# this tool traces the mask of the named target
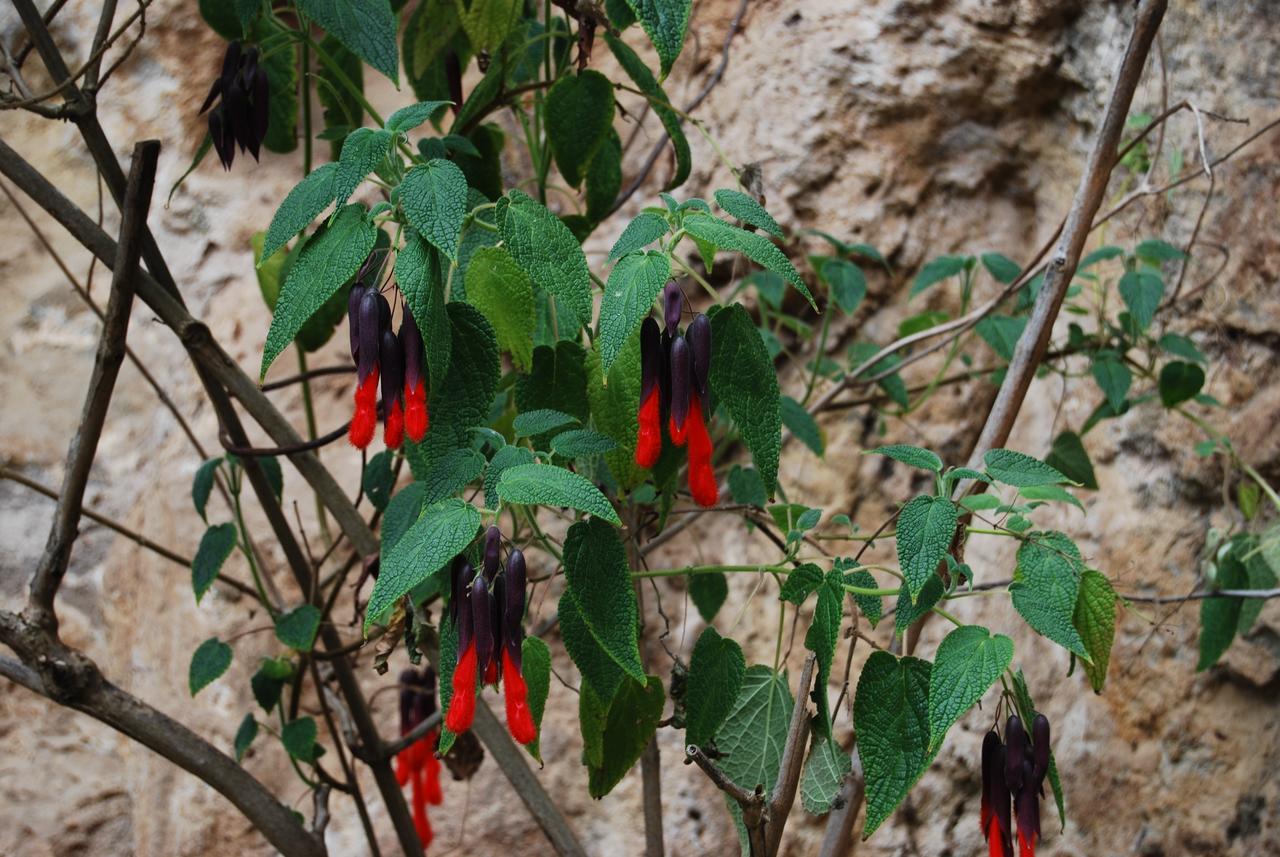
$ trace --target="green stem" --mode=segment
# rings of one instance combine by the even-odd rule
[[[962,627],[963,623],[956,617],[940,607],[936,606],[932,608],[932,612],[936,613],[949,621],[958,627]]]
[[[721,572],[730,573],[767,573],[787,575],[792,569],[783,565],[754,564],[752,565],[713,565],[689,566],[677,568],[652,569],[644,571],[633,571],[630,575],[634,578],[648,578],[671,577]]]
[[[843,587],[846,592],[854,595],[871,596],[892,596],[901,594],[901,588],[874,588],[860,587],[847,584]]]
[[[276,612],[266,592],[257,562],[248,543],[248,533],[243,514],[238,483],[232,493],[235,519],[240,532],[240,540],[238,547],[245,557],[250,569],[256,591],[260,601],[270,616],[274,618]]]
[[[301,386],[308,437],[309,441],[315,441],[318,436],[317,424],[307,362],[304,351],[299,345],[296,349],[298,360],[299,372],[303,377]],[[332,536],[328,523],[326,509],[318,492],[313,492],[318,524],[321,532],[323,541],[327,549],[332,543]]]
[[[379,112],[366,99],[360,87],[357,87],[336,61],[306,33],[302,33],[301,37],[315,52],[320,61],[327,67],[339,84],[343,86],[352,97],[359,102],[364,110],[377,125],[384,126],[385,121]]]
[[[683,271],[701,285],[714,302],[719,302],[720,298],[719,293],[702,277],[695,271],[681,260],[678,256],[672,255],[671,260]]]

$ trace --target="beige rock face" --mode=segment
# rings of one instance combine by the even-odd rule
[[[816,227],[881,249],[894,274],[867,268],[871,295],[852,323],[836,322],[829,350],[836,360],[855,339],[889,342],[903,319],[925,309],[957,310],[945,286],[907,304],[906,285],[922,263],[941,253],[998,251],[1024,263],[1050,236],[1069,203],[1126,38],[1131,4],[1050,0],[762,1],[750,4],[725,77],[698,111],[730,161],[759,164],[770,209],[790,232]],[[1140,605],[1122,611],[1107,689],[1096,697],[1061,649],[1029,633],[1004,597],[956,601],[955,615],[1012,634],[1033,694],[1050,717],[1069,810],[1064,833],[1046,808],[1044,855],[1280,855],[1280,605],[1272,602],[1217,669],[1196,674],[1197,607]],[[207,162],[164,207],[159,201],[185,167],[201,126],[195,114],[221,53],[187,1],[160,0],[149,10],[147,38],[110,84],[101,115],[120,156],[147,135],[165,142],[151,223],[191,307],[252,373],[268,324],[252,274],[248,241],[299,176],[299,155],[240,159],[229,175]],[[99,724],[0,681],[0,853],[8,855],[244,855],[270,851],[232,806],[200,782]],[[1268,479],[1280,478],[1278,351],[1280,322],[1280,133],[1268,133],[1219,166],[1177,307],[1162,323],[1191,337],[1213,362],[1206,389],[1225,404],[1209,418]],[[270,633],[240,637],[231,673],[191,701],[185,686],[190,651],[203,639],[262,628],[265,620],[218,589],[197,609],[185,570],[87,524],[59,605],[67,640],[92,654],[109,677],[228,750],[239,719],[255,706],[246,682],[259,656],[273,652]],[[1194,590],[1207,531],[1240,525],[1221,460],[1196,457],[1199,430],[1147,403],[1087,435],[1102,489],[1083,493],[1085,511],[1038,512],[1037,524],[1065,530],[1124,593],[1173,594]],[[56,486],[90,369],[98,327],[7,200],[2,201],[0,252],[0,459],[31,477]],[[1251,120],[1248,127],[1202,115],[1204,150],[1215,159],[1280,114],[1280,8],[1266,0],[1174,1],[1134,109],[1150,114],[1185,99],[1204,111]],[[96,509],[189,556],[205,526],[190,508],[189,483],[200,459],[131,365],[124,367],[86,499]],[[857,852],[872,855],[980,854],[978,752],[991,708],[966,716],[901,810]],[[873,528],[919,487],[916,474],[858,452],[884,441],[862,407],[825,416],[826,461],[789,447],[781,468],[788,495]],[[599,803],[587,798],[573,692],[553,682],[539,775],[594,855],[642,854],[639,771]],[[433,811],[438,853],[551,853],[497,768],[487,762],[472,783],[446,783],[446,805]],[[668,854],[734,854],[737,841],[718,794],[694,768],[680,765],[682,734],[661,733]],[[97,185],[74,128],[7,112],[2,135],[89,212],[97,211]],[[957,464],[981,422],[989,385],[944,387],[918,414],[885,422],[883,439],[927,445]],[[10,482],[0,482],[0,605],[19,606],[46,533],[52,503]],[[1055,431],[1079,426],[1102,398],[1088,376],[1035,381],[1009,446],[1043,456]],[[129,342],[166,387],[208,451],[217,448],[217,425],[173,336],[139,309]],[[1159,236],[1181,246],[1191,238],[1209,182],[1202,177],[1167,195],[1145,196],[1097,231],[1094,246]],[[716,624],[744,641],[750,662],[772,663],[778,616],[772,587],[738,574]],[[655,566],[770,559],[769,545],[726,520],[704,521],[649,559]],[[677,104],[692,98],[714,67],[737,2],[706,0],[696,7],[691,41],[668,86]],[[672,625],[665,644],[686,657],[702,626],[678,579],[645,589],[651,636],[663,627],[652,606],[658,596]],[[1197,120],[1186,110],[1170,121],[1151,187],[1200,160]],[[305,788],[267,739],[244,762],[285,801],[310,814]],[[1013,545],[975,536],[966,555],[980,581],[1006,580],[1013,571]],[[71,3],[57,18],[56,37],[82,57],[96,21],[96,4]],[[696,170],[684,194],[706,195],[732,180],[709,147],[693,134]],[[328,841],[334,854],[366,853],[351,805],[336,797]],[[25,199],[21,201],[81,282],[91,274],[86,254]],[[816,854],[824,823],[795,809],[784,854]],[[343,421],[349,393],[341,380],[316,385],[321,429]],[[359,457],[337,444],[323,458],[346,485],[358,479]],[[315,537],[311,500],[297,474],[286,471],[286,491]],[[1121,170],[1108,191],[1108,209],[1142,186],[1143,176]],[[386,854],[397,850],[384,809],[375,798],[370,809]],[[947,629],[937,622],[924,628],[916,653],[930,658]],[[387,735],[395,729],[394,693],[381,693],[374,707]],[[21,30],[12,9],[0,11],[0,36],[12,47]],[[576,686],[576,674],[554,639],[557,673]],[[284,391],[277,400],[302,425],[300,396]],[[402,99],[383,81],[372,88],[379,106]],[[555,591],[535,595],[534,616],[554,610]],[[590,243],[599,262],[621,221]],[[312,365],[337,363],[344,348],[336,340]],[[652,641],[650,664],[666,673],[670,658]],[[791,246],[796,259],[823,246],[809,237]],[[267,564],[288,591],[280,558],[267,548]],[[848,711],[840,711],[836,737],[852,742]],[[937,364],[923,363],[908,380],[926,381]],[[92,292],[105,301],[105,276],[97,270]],[[870,648],[860,642],[853,659],[854,677]],[[364,670],[370,694],[389,682]],[[797,642],[788,661],[794,678],[803,653]],[[210,520],[230,516],[215,497]],[[535,553],[530,575],[548,570]],[[108,200],[103,224],[118,223]]]

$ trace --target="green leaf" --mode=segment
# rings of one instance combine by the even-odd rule
[[[1173,333],[1165,333],[1160,338],[1158,342],[1160,348],[1188,361],[1203,364],[1208,364],[1207,358],[1188,337]]]
[[[520,446],[505,446],[497,451],[490,461],[486,470],[484,479],[485,505],[489,508],[496,508],[500,502],[497,493],[497,485],[503,472],[508,468],[523,464],[533,463],[534,455],[530,449]]]
[[[223,675],[230,666],[233,655],[231,647],[215,637],[206,640],[197,647],[193,654],[189,669],[189,689],[193,698],[202,689]]]
[[[1052,467],[1032,457],[1016,451],[1004,449],[992,449],[983,456],[984,464],[989,475],[998,482],[1017,487],[1026,487],[1067,482],[1067,478]]]
[[[283,725],[280,735],[282,744],[291,758],[304,762],[313,762],[317,756],[316,749],[317,725],[313,718],[304,716]]]
[[[399,187],[400,204],[410,225],[449,259],[456,260],[458,244],[467,209],[467,186],[466,179],[460,168],[449,160],[433,159],[424,164],[413,167],[405,176]]]
[[[1030,533],[1018,551],[1014,580],[1010,587],[1014,606],[1033,629],[1087,661],[1091,658],[1072,622],[1084,564],[1078,548],[1065,534],[1050,531]]]
[[[909,298],[913,298],[930,287],[944,280],[962,273],[968,261],[967,257],[951,255],[944,255],[930,261],[920,270],[912,284],[909,294]]]
[[[853,598],[859,609],[868,620],[874,630],[882,617],[883,609],[883,598],[878,596],[854,594]],[[859,569],[845,575],[844,582],[848,585],[871,589],[879,588],[879,584],[871,573],[864,569]]]
[[[589,324],[592,313],[591,283],[586,260],[580,244],[565,224],[545,207],[518,190],[512,190],[498,202],[496,211],[497,221],[501,236],[513,258],[531,277],[535,285],[553,295],[569,309],[583,325]]]
[[[734,304],[716,313],[712,319],[712,353],[709,377],[710,389],[729,413],[751,454],[767,491],[771,494],[776,490],[781,438],[780,394],[773,364],[752,320],[742,305]]]
[[[557,434],[551,441],[551,451],[557,455],[572,459],[589,458],[605,454],[617,448],[617,443],[611,438],[603,434],[587,429],[574,429]]]
[[[280,615],[275,619],[275,636],[284,645],[300,652],[311,651],[321,620],[321,614],[319,608],[311,604],[304,604],[288,612]]]
[[[690,148],[683,130],[680,115],[673,109],[665,92],[648,67],[632,49],[611,33],[606,32],[604,38],[620,65],[639,90],[647,96],[650,105],[672,143],[675,165],[672,177],[664,189],[670,191],[682,185],[690,174],[692,162]]]
[[[909,591],[902,591],[897,600],[894,619],[895,635],[904,637],[908,629],[932,610],[945,593],[945,588],[941,578],[935,574],[929,578],[921,592],[916,596],[913,603]]]
[[[626,675],[616,662],[601,645],[585,623],[572,595],[567,591],[562,594],[558,604],[558,616],[561,635],[567,653],[582,675],[584,686],[589,686],[602,701],[610,700],[617,691]]]
[[[295,151],[298,139],[298,72],[299,60],[297,47],[282,45],[277,39],[285,32],[285,28],[261,16],[253,22],[249,32],[250,40],[258,44],[270,39],[275,43],[275,47],[260,58],[260,67],[265,71],[269,86],[268,124],[262,147],[271,152],[284,153]]]
[[[1153,319],[1164,293],[1164,283],[1158,275],[1149,271],[1128,271],[1120,278],[1119,289],[1123,301],[1134,321],[1140,330],[1145,330]]]
[[[819,588],[825,582],[825,575],[819,567],[812,563],[804,563],[796,568],[787,575],[781,587],[779,595],[780,600],[789,602],[800,606],[808,596]]]
[[[600,340],[599,347],[603,371],[607,373],[624,346],[652,309],[653,303],[671,275],[671,261],[667,254],[657,251],[642,251],[623,256],[612,269],[603,293],[600,312]]]
[[[392,496],[384,513],[381,531],[381,552],[386,555],[418,519],[423,507],[424,485],[420,482],[413,482]]]
[[[367,219],[363,205],[349,205],[338,211],[329,227],[317,238],[307,243],[296,261],[291,267],[277,303],[265,344],[260,373],[261,381],[272,362],[296,336],[304,324],[333,294],[354,277],[372,249],[376,239],[376,229]]]
[[[890,399],[904,409],[910,404],[905,383],[897,372],[892,372],[876,382]],[[850,368],[856,370],[876,355],[882,349],[873,343],[859,342],[849,348]],[[862,372],[869,378],[892,370],[901,363],[901,358],[894,353],[881,359]]]
[[[392,453],[384,450],[370,458],[364,469],[362,477],[362,490],[376,509],[381,512],[385,511],[391,499],[391,493],[394,486],[394,475],[391,467]]]
[[[768,496],[759,472],[753,468],[745,468],[735,464],[729,475],[728,480],[730,492],[736,502],[763,508],[768,502]]]
[[[609,501],[596,486],[579,474],[553,465],[535,463],[515,466],[504,471],[497,487],[498,496],[506,503],[573,508],[618,525],[622,523]]]
[[[268,229],[258,264],[259,268],[291,239],[308,225],[333,202],[336,196],[335,181],[339,166],[333,162],[319,166],[300,181],[288,194],[275,213]]]
[[[974,327],[978,335],[1005,361],[1011,360],[1018,340],[1026,326],[1028,320],[1023,317],[1013,317],[996,314],[984,318]]]
[[[298,5],[300,11],[337,39],[371,66],[398,84],[398,61],[396,39],[397,20],[388,0],[299,0]]]
[[[732,709],[742,686],[746,671],[745,659],[741,647],[732,639],[721,637],[714,627],[707,627],[699,637],[691,656],[685,694],[686,743],[704,747],[712,740]]]
[[[822,457],[825,451],[825,445],[824,434],[816,421],[799,402],[788,396],[782,396],[780,400],[780,414],[783,425],[790,431],[816,455]]]
[[[1201,367],[1193,363],[1174,361],[1165,365],[1160,372],[1158,385],[1162,404],[1167,408],[1171,408],[1195,397],[1200,391],[1205,381],[1205,373]]]
[[[584,176],[586,183],[585,197],[586,205],[586,218],[592,224],[598,224],[609,216],[621,190],[622,182],[622,141],[616,130],[611,127],[604,140],[588,163]]]
[[[625,550],[614,528],[598,519],[576,523],[568,529],[563,549],[566,591],[576,606],[582,622],[596,643],[618,667],[636,680],[644,679],[637,642],[637,606]]]
[[[741,252],[753,261],[765,268],[781,275],[801,293],[816,312],[817,306],[812,295],[792,263],[779,248],[762,235],[745,231],[710,215],[694,212],[684,218],[683,227],[690,235],[714,245],[719,249]]]
[[[728,592],[727,576],[721,572],[693,574],[688,577],[688,588],[689,596],[704,621],[708,623],[712,622],[727,598]]]
[[[203,462],[197,470],[193,480],[192,489],[192,498],[194,507],[203,520],[207,522],[206,509],[208,500],[215,482],[216,469],[222,461],[222,457],[216,457]]]
[[[1132,382],[1132,375],[1129,367],[1112,355],[1101,355],[1094,360],[1091,369],[1092,374],[1105,396],[1113,411],[1119,411],[1123,406]]]
[[[580,185],[588,164],[607,136],[614,119],[614,93],[612,83],[600,72],[588,69],[559,79],[547,93],[545,107],[547,135],[559,170],[569,185],[576,188]]]
[[[513,427],[516,438],[534,436],[550,432],[561,427],[574,424],[578,422],[577,418],[559,411],[548,409],[538,409],[517,414],[513,422]]]
[[[405,233],[405,245],[396,255],[395,272],[397,282],[422,336],[430,386],[434,387],[448,373],[452,349],[452,336],[445,298],[445,284],[439,252],[430,245],[412,228]],[[435,412],[431,411],[433,423]]]
[[[531,280],[505,249],[498,247],[476,249],[466,274],[467,299],[485,314],[494,328],[500,348],[509,352],[517,369],[526,373],[531,368],[533,356],[533,331],[536,319]]]
[[[776,221],[754,197],[740,191],[731,189],[722,189],[714,191],[714,197],[720,208],[733,217],[745,223],[756,227],[775,236],[780,240],[786,237]]]
[[[832,738],[812,740],[809,754],[804,766],[800,786],[801,803],[806,812],[816,816],[825,815],[832,809],[841,789],[844,779],[852,770],[851,756]]]
[[[956,505],[947,498],[921,495],[908,502],[901,510],[897,524],[897,555],[912,601],[916,600],[927,582],[936,576],[936,570],[947,554],[958,523],[959,514]]]
[[[1105,246],[1086,255],[1080,262],[1077,269],[1081,271],[1099,262],[1104,261],[1123,256],[1125,251],[1122,248],[1114,246]]]
[[[387,118],[385,125],[386,129],[393,132],[405,133],[418,127],[436,115],[452,102],[441,100],[424,101],[398,109]]]
[[[817,718],[813,721],[815,731],[825,737],[831,737],[831,716],[827,691],[827,687],[840,629],[845,592],[843,588],[843,577],[840,572],[832,569],[817,590],[818,597],[813,616],[805,638],[805,646],[816,654],[817,673],[812,695],[817,707]]]
[[[1236,597],[1212,597],[1201,600],[1200,616],[1201,626],[1197,672],[1205,670],[1214,665],[1229,648],[1239,630],[1243,599]],[[1213,582],[1213,589],[1241,590],[1249,587],[1249,576],[1245,564],[1239,560],[1233,551],[1229,551],[1218,561],[1216,577]]]
[[[366,609],[365,630],[376,621],[380,621],[399,599],[440,571],[473,540],[480,525],[480,513],[475,507],[459,499],[450,498],[424,508],[421,516],[382,558],[379,574]]]
[[[667,223],[660,215],[649,212],[644,212],[634,218],[624,229],[622,233],[611,249],[607,261],[611,262],[643,248],[656,241],[667,233],[668,227]]]
[[[535,726],[536,738],[526,746],[530,754],[541,764],[540,745],[541,725],[549,692],[551,668],[551,653],[546,643],[539,638],[530,636],[523,639],[521,653],[521,672],[527,687],[527,701]]]
[[[928,767],[933,757],[929,750],[928,696],[930,681],[931,665],[926,661],[910,657],[899,659],[884,651],[873,651],[865,664],[859,678],[854,703],[854,726],[858,739],[857,747],[865,778],[867,807],[863,836],[864,841],[887,819]]]
[[[680,53],[688,27],[692,6],[692,0],[626,0],[629,6],[650,39],[658,53],[662,77],[666,78]]]
[[[1083,504],[1072,494],[1058,485],[1041,485],[1039,486],[1031,486],[1020,489],[1019,492],[1025,499],[1034,501],[1061,502],[1073,505],[1082,511],[1085,511]]]
[[[640,352],[638,335],[633,335],[624,346],[610,370],[605,384],[605,377],[601,372],[599,355],[596,351],[588,352],[586,362],[588,377],[586,386],[592,420],[596,429],[611,437],[617,448],[605,454],[605,461],[620,490],[628,491],[643,484],[648,480],[647,471],[636,465],[634,456],[638,424],[637,418],[641,380],[640,375]]]
[[[588,790],[591,797],[598,799],[608,794],[635,764],[652,737],[662,716],[665,696],[661,678],[649,675],[643,683],[629,679],[624,682],[619,692],[609,701],[600,698],[588,683],[581,690],[580,707],[583,721],[595,721],[596,725],[583,727],[584,739],[594,744],[584,752],[584,756],[594,756],[597,762],[588,762]]]
[[[732,710],[716,734],[715,745],[722,755],[717,764],[730,780],[750,792],[758,785],[762,786],[765,794],[770,794],[776,781],[794,703],[785,674],[776,673],[766,665],[754,665],[747,670]]]
[[[230,522],[209,527],[202,537],[192,564],[192,583],[197,605],[215,580],[221,568],[236,546],[238,535],[236,526]]]
[[[993,277],[1002,284],[1008,285],[1016,281],[1021,272],[1020,266],[1007,257],[997,253],[986,253],[981,256],[981,263]]]
[[[1180,249],[1160,239],[1149,239],[1139,243],[1135,249],[1135,255],[1144,260],[1157,264],[1168,261],[1175,261],[1187,258],[1187,254]]]
[[[1054,440],[1045,462],[1071,480],[1090,490],[1098,490],[1098,485],[1090,459],[1079,435],[1070,431],[1060,433]]]
[[[818,268],[819,277],[829,284],[832,297],[841,310],[848,314],[854,313],[865,298],[867,291],[865,275],[859,267],[853,263],[842,259],[829,259]]]
[[[929,680],[928,713],[930,728],[930,751],[937,752],[950,727],[986,694],[1012,662],[1015,644],[1008,636],[993,634],[984,627],[969,625],[952,630],[938,647]]]
[[[237,763],[242,762],[244,756],[258,734],[258,724],[253,714],[249,712],[243,719],[234,736],[234,752]]]
[[[940,474],[944,466],[941,458],[930,450],[909,445],[899,444],[878,447],[867,454],[879,454],[914,467]]]
[[[279,703],[284,685],[284,679],[274,676],[267,665],[273,663],[270,659],[264,659],[263,664],[251,678],[250,685],[255,699],[265,711],[272,712]]]
[[[314,71],[317,97],[322,107],[322,127],[326,129],[322,136],[329,139],[331,161],[340,161],[343,146],[349,133],[363,125],[364,111],[361,99],[364,92],[364,63],[361,58],[345,48],[339,40],[326,34],[320,42],[319,51],[329,56],[331,63],[321,63]],[[344,85],[340,75],[345,76],[349,85]]]
[[[1073,623],[1092,661],[1083,662],[1090,683],[1096,693],[1101,693],[1105,682],[1110,656],[1115,634],[1116,609],[1117,599],[1114,590],[1105,575],[1095,570],[1087,569],[1083,573],[1073,616]]]
[[[586,352],[578,342],[561,340],[553,347],[544,345],[534,348],[533,367],[529,375],[517,377],[515,396],[518,409],[523,412],[541,409],[549,409],[561,411],[585,423],[591,414],[586,389],[587,385]]]
[[[334,183],[338,207],[345,205],[348,199],[364,179],[380,165],[392,148],[395,136],[391,131],[358,128],[345,138]]]

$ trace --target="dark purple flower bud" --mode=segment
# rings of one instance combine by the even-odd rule
[[[1025,788],[1015,796],[1018,832],[1018,838],[1020,843],[1024,842],[1032,844],[1032,850],[1022,852],[1034,854],[1034,845],[1040,838],[1040,817],[1039,796],[1035,788]]]
[[[1033,751],[1033,768],[1031,786],[1038,791],[1048,770],[1050,761],[1050,723],[1043,714],[1037,714],[1033,720],[1032,729]]]
[[[348,304],[348,321],[349,327],[350,349],[353,361],[358,360],[359,348],[359,317],[361,300],[366,290],[358,282],[350,289]]]
[[[459,57],[455,51],[451,49],[445,55],[445,72],[448,90],[455,114],[459,112],[464,101],[462,86],[462,68]]]
[[[683,311],[684,299],[680,288],[674,281],[670,281],[664,288],[664,308],[666,327],[666,331],[673,335],[677,334]]]
[[[381,344],[380,305],[380,296],[375,290],[364,290],[360,300],[358,328],[359,344],[357,355],[358,380],[362,384],[377,367]]]
[[[640,338],[642,369],[642,387],[640,395],[640,402],[645,401],[653,388],[659,381],[662,371],[662,355],[661,336],[658,322],[651,316],[647,316],[642,324]]]
[[[486,532],[483,559],[484,577],[491,583],[496,577],[499,569],[501,544],[501,533],[497,525],[491,525]]]
[[[379,333],[390,328],[392,320],[392,310],[389,302],[385,295],[379,292],[375,292],[378,300],[378,329]]]
[[[692,378],[690,348],[684,337],[677,335],[672,342],[670,356],[671,420],[677,429],[683,430],[689,412],[690,400],[690,386]]]
[[[998,835],[1005,846],[1003,852],[990,851],[993,853],[1001,853],[1012,857],[1012,850],[1009,846],[1011,835],[1011,798],[1005,777],[1005,748],[994,728],[985,735],[982,750],[982,784],[983,788],[980,819],[983,835],[989,840],[992,835]],[[998,823],[998,831],[992,831],[990,822],[994,818]]]
[[[432,667],[426,666],[421,671],[419,681],[419,691],[416,698],[416,710],[417,722],[421,722],[436,712],[437,706],[436,673]]]
[[[670,413],[671,399],[671,389],[670,352],[673,338],[671,332],[663,331],[660,338],[661,367],[659,376],[661,397],[660,404],[662,422],[665,423]]]
[[[416,719],[417,701],[417,696],[419,677],[416,669],[408,668],[401,672],[398,679],[401,734],[407,733],[420,721]]]
[[[711,353],[711,327],[709,319],[703,313],[698,313],[688,327],[686,335],[691,351],[693,382],[698,395],[704,400],[706,399]]]
[[[391,403],[401,400],[403,388],[404,364],[403,354],[399,339],[390,329],[384,329],[382,333],[379,359],[380,363],[382,399],[385,407],[389,408]]]
[[[483,682],[493,655],[494,645],[489,587],[483,575],[476,575],[471,586],[470,601],[477,660],[477,674]]]
[[[485,677],[487,683],[495,683],[501,678],[501,654],[505,641],[504,613],[505,601],[505,582],[503,576],[497,576],[489,585],[490,616],[493,641],[493,653],[490,663],[490,675]]]
[[[1020,720],[1016,715],[1011,715],[1007,721],[1005,738],[1006,746],[1005,769],[1005,779],[1009,789],[1015,796],[1023,790],[1025,774],[1024,763],[1029,761],[1027,757],[1028,743],[1027,736]]]
[[[230,41],[228,45],[224,58],[221,74],[224,83],[229,83],[235,76],[240,66],[241,50],[241,44],[237,41]]]
[[[519,670],[521,666],[521,659],[526,589],[526,566],[522,552],[514,548],[508,556],[504,588],[505,601],[504,622],[504,636],[507,650],[512,661]]]
[[[418,326],[406,303],[400,330],[401,347],[403,352],[405,372],[405,381],[408,386],[415,388],[423,377],[423,360],[424,344]]]
[[[454,561],[451,573],[451,592],[449,608],[450,617],[458,627],[460,636],[459,652],[463,651],[465,647],[461,641],[461,630],[464,624],[469,628],[467,638],[469,642],[471,621],[470,617],[469,590],[471,582],[475,575],[474,570],[465,557],[460,555]]]
[[[267,133],[270,117],[270,87],[269,80],[264,70],[257,65],[258,59],[256,49],[253,53],[253,69],[249,79],[248,89],[251,95],[252,109],[252,124],[254,144],[251,151],[256,160],[259,148]]]
[[[235,141],[230,125],[226,120],[224,104],[220,104],[210,112],[208,122],[209,133],[215,150],[224,169],[229,170],[233,163],[235,151]]]
[[[237,75],[224,86],[223,101],[227,120],[242,153],[249,148],[252,141],[252,126],[251,107],[248,92],[245,90],[241,76]]]
[[[213,82],[209,92],[199,111],[202,114],[207,111],[222,92],[223,82],[222,78],[218,77]]]

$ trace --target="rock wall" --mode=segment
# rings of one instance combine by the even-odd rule
[[[838,360],[853,338],[889,342],[903,318],[924,308],[956,310],[944,288],[907,304],[905,286],[921,263],[941,253],[995,250],[1023,262],[1049,237],[1068,205],[1126,38],[1131,4],[1074,0],[884,0],[860,3],[759,0],[749,5],[724,78],[698,111],[729,160],[758,165],[770,209],[790,232],[812,227],[879,247],[894,273],[869,270],[870,298],[851,323],[837,323],[829,350]],[[1069,813],[1063,834],[1046,811],[1044,855],[1280,855],[1280,604],[1268,604],[1254,630],[1211,672],[1196,674],[1197,609],[1141,605],[1122,611],[1108,688],[1096,697],[1060,649],[1030,634],[1003,598],[972,598],[956,604],[959,617],[1013,633],[1033,693],[1052,718]],[[240,855],[270,851],[226,801],[194,779],[96,723],[0,681],[0,854]],[[1266,477],[1280,478],[1278,353],[1280,133],[1266,134],[1214,170],[1215,188],[1169,329],[1190,335],[1213,362],[1207,389],[1226,405],[1212,420]],[[253,706],[246,680],[269,635],[242,637],[230,675],[190,701],[185,687],[189,653],[201,640],[261,627],[263,622],[218,590],[197,610],[185,571],[94,525],[84,529],[59,606],[68,640],[96,657],[108,676],[226,748],[240,717]],[[1093,566],[1105,570],[1124,592],[1176,594],[1194,589],[1208,529],[1238,525],[1222,499],[1235,489],[1219,461],[1193,455],[1198,430],[1148,404],[1088,435],[1102,490],[1084,495],[1085,506],[1040,521],[1073,534]],[[91,366],[97,326],[7,199],[0,201],[0,342],[0,461],[55,486]],[[255,367],[269,320],[258,299],[247,243],[300,173],[297,155],[239,161],[229,175],[207,162],[150,220],[188,301],[245,367]],[[1251,120],[1248,127],[1203,116],[1204,148],[1213,159],[1280,114],[1280,8],[1266,0],[1173,1],[1134,109],[1150,114],[1185,99],[1204,111]],[[188,484],[200,459],[131,365],[123,370],[87,498],[91,506],[190,556],[204,527],[189,506]],[[144,135],[164,140],[158,191],[164,193],[185,168],[201,124],[195,114],[221,53],[187,1],[157,0],[143,45],[112,81],[102,118],[121,157]],[[991,713],[971,712],[904,806],[858,854],[979,854],[977,755]],[[860,409],[825,416],[827,459],[789,448],[781,472],[790,494],[873,528],[916,488],[908,471],[857,454],[882,440]],[[641,853],[639,772],[599,803],[587,799],[572,692],[553,683],[540,775],[594,855]],[[474,855],[551,852],[495,767],[487,763],[471,784],[446,784],[446,806],[433,814],[440,853],[459,847]],[[681,735],[662,731],[668,854],[734,854],[735,838],[719,797],[695,769],[681,765]],[[73,127],[6,112],[1,134],[88,211],[97,211],[97,185]],[[17,606],[44,540],[52,504],[11,482],[0,482],[0,605]],[[886,439],[927,445],[956,460],[978,427],[990,388],[977,384],[943,390],[908,420],[888,420]],[[172,395],[207,449],[217,448],[216,424],[175,341],[145,310],[134,313],[129,342]],[[1182,246],[1193,231],[1209,182],[1201,178],[1169,194],[1147,195],[1099,230],[1096,240],[1125,245],[1157,235]],[[1089,378],[1036,381],[1009,446],[1043,455],[1055,431],[1079,425],[1101,398]],[[737,0],[705,0],[695,8],[692,39],[668,88],[684,104],[714,68]],[[722,521],[706,521],[651,559],[655,565],[766,559],[769,545]],[[777,619],[772,592],[736,578],[717,624],[736,627],[752,662],[772,662]],[[686,656],[702,625],[677,580],[645,592],[661,599],[672,628],[666,643]],[[1170,120],[1154,186],[1169,176],[1171,156],[1190,167],[1201,158],[1196,118],[1186,110]],[[306,793],[275,751],[252,752],[245,764],[290,803]],[[977,538],[967,554],[979,580],[1006,579],[1013,567],[1012,547]],[[72,3],[57,18],[56,37],[83,53],[97,18],[93,4]],[[695,176],[682,193],[704,194],[731,181],[712,149],[694,134]],[[22,203],[80,282],[91,277],[87,255],[24,199]],[[337,798],[329,839],[334,854],[364,854],[354,815]],[[784,854],[816,854],[823,824],[795,810]],[[343,382],[320,382],[317,393],[321,426],[343,420],[347,394]],[[358,460],[336,445],[323,458],[346,483],[357,478]],[[1138,187],[1143,177],[1122,171],[1107,192],[1110,207]],[[286,490],[313,527],[302,479],[287,472]],[[11,46],[21,29],[11,8],[0,12],[0,36]],[[384,853],[396,852],[384,809],[372,801]],[[929,658],[946,628],[927,626],[916,651]],[[376,715],[393,731],[394,694],[376,697]],[[383,81],[371,95],[380,106],[401,98]],[[552,611],[557,591],[534,598],[536,616]],[[301,425],[297,393],[277,397]],[[555,670],[575,685],[575,672],[560,652]],[[848,711],[839,715],[837,738],[851,742]],[[589,245],[597,262],[611,243],[604,234]],[[665,670],[668,655],[653,645],[648,655]],[[804,238],[790,249],[817,251],[821,242]],[[337,344],[312,363],[337,362]],[[101,268],[91,289],[106,300]],[[387,683],[367,672],[370,693]],[[282,587],[287,575],[267,552]],[[854,675],[869,647],[858,645]]]

